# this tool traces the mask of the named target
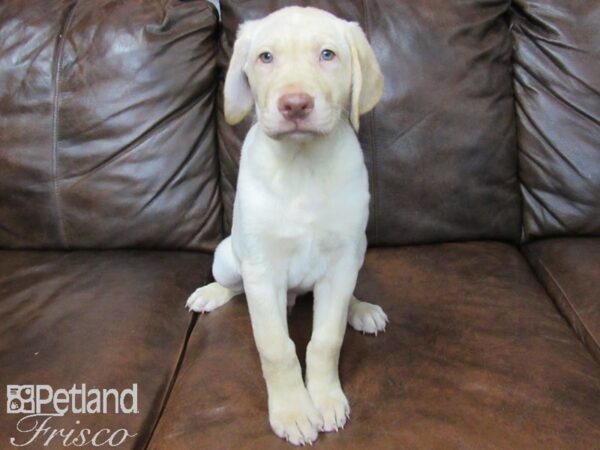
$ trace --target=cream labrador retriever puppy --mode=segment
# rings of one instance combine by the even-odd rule
[[[247,134],[242,149],[231,236],[222,241],[216,250],[213,271],[216,282],[198,289],[188,298],[187,306],[194,311],[207,312],[221,306],[236,295],[245,292],[267,389],[270,425],[276,434],[296,445],[314,442],[320,431],[337,430],[345,425],[350,409],[339,380],[338,361],[347,321],[357,330],[374,334],[385,329],[387,318],[381,307],[353,298],[357,275],[365,256],[369,196],[367,172],[362,151],[355,133],[359,126],[359,115],[371,110],[382,96],[383,80],[375,55],[359,25],[314,8],[288,7],[240,26],[224,87],[224,116],[230,124],[237,124],[255,107],[257,121]],[[292,305],[296,296],[309,291],[314,292],[314,315],[312,336],[307,348],[305,385],[293,342],[288,335],[286,304]]]

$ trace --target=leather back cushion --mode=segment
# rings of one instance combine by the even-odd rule
[[[81,248],[146,247],[212,249],[221,237],[221,214],[213,107],[216,87],[216,52],[218,16],[214,7],[204,0],[181,1],[175,0],[109,0],[88,2],[33,0],[8,0],[0,3],[0,178],[0,247],[43,248]]]
[[[229,60],[238,24],[245,20],[261,17],[278,8],[293,4],[316,6],[328,10],[341,17],[361,22],[379,58],[386,81],[384,98],[373,112],[362,117],[360,137],[370,177],[372,199],[368,235],[370,245],[389,245],[450,240],[485,239],[519,240],[520,231],[520,206],[517,176],[517,158],[511,74],[511,42],[506,16],[510,1],[484,2],[473,0],[454,2],[443,0],[425,0],[417,2],[399,2],[395,0],[294,1],[282,0],[221,0],[223,32],[219,60],[224,71]],[[222,94],[219,98],[218,131],[226,228],[230,227],[240,148],[251,119],[231,129],[222,119]]]
[[[513,31],[515,39],[515,92],[517,103],[517,117],[521,188],[524,201],[523,215],[525,238],[529,240],[538,237],[565,235],[600,235],[600,3],[596,0],[560,0],[540,1],[519,0],[514,3]]]

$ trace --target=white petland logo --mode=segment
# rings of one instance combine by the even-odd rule
[[[80,426],[81,420],[75,420],[72,428],[57,428],[53,426],[53,419],[69,414],[73,415],[88,414],[138,414],[138,386],[135,382],[131,387],[122,390],[89,388],[85,384],[75,385],[68,389],[64,388],[55,389],[49,385],[7,385],[7,414],[25,414],[18,420],[16,428],[20,435],[10,438],[10,443],[16,447],[23,447],[35,444],[45,446],[61,444],[65,447],[80,447],[90,445],[96,447],[108,446],[116,447],[138,434],[131,434],[125,427],[114,430],[106,428],[94,430]]]

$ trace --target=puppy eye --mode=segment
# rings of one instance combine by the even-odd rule
[[[266,64],[268,64],[272,62],[273,61],[273,57],[272,53],[268,52],[264,52],[259,55],[259,57],[260,61]]]
[[[335,58],[335,54],[332,50],[326,49],[324,49],[321,53],[320,58],[321,60],[326,61],[330,61]]]

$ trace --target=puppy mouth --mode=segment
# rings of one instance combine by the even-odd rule
[[[305,139],[312,138],[326,134],[326,130],[321,127],[305,123],[302,121],[294,120],[296,121],[287,121],[281,126],[269,130],[265,130],[270,137],[278,140],[287,138],[298,139]]]
[[[279,131],[271,135],[272,138],[277,139],[292,138],[296,139],[301,138],[310,138],[325,134],[316,130],[296,128],[297,129],[283,131]]]

